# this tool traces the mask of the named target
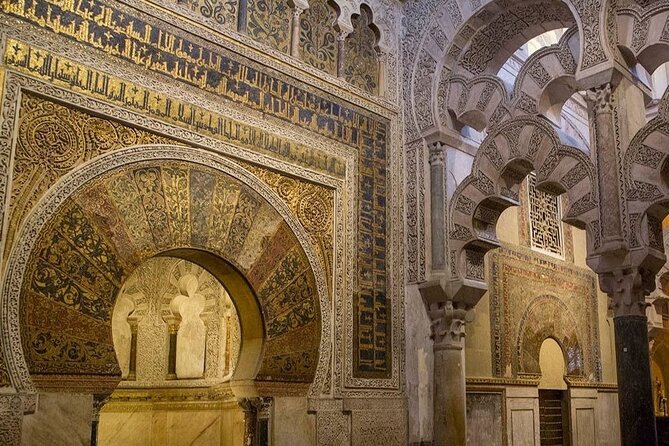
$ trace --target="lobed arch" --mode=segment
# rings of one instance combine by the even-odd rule
[[[540,49],[529,57],[519,72],[514,85],[512,98],[515,115],[526,114],[538,114],[548,117],[552,122],[557,122],[563,105],[578,89],[575,77],[579,43],[578,30],[575,26],[566,31],[557,44]]]
[[[458,102],[449,97],[451,75],[459,75],[469,78],[483,74],[494,74],[501,65],[523,42],[550,29],[575,26],[578,36],[571,48],[575,66],[575,78],[579,80],[580,91],[598,85],[599,81],[590,75],[602,64],[611,63],[613,51],[609,47],[615,27],[612,5],[609,0],[596,0],[594,4],[576,0],[515,1],[510,9],[508,3],[498,0],[480,2],[457,1],[445,2],[429,11],[429,16],[414,19],[423,32],[408,35],[413,41],[404,43],[410,72],[404,76],[410,82],[409,91],[412,97],[409,115],[414,118],[407,121],[409,135],[417,137],[438,130],[457,129],[458,125],[452,121],[452,116],[448,112],[449,105]],[[533,18],[525,28],[517,29],[507,26],[496,25],[495,21],[514,8],[520,9]],[[508,46],[495,44],[497,49],[488,49],[482,52],[472,49],[478,34],[481,45],[490,40],[507,42]],[[503,33],[505,38],[489,37],[491,32]],[[545,12],[548,8],[555,12],[547,20]],[[505,109],[500,106],[498,116],[504,115]],[[553,93],[559,95],[558,82]],[[600,27],[600,22],[607,24]]]
[[[563,353],[567,377],[583,377],[596,371],[586,371],[584,350],[577,329],[578,325],[570,310],[558,297],[550,295],[543,295],[535,298],[531,301],[521,318],[517,336],[516,349],[517,354],[513,365],[515,373],[533,375],[541,375],[539,356],[543,341],[548,338],[554,339],[559,345]]]
[[[487,251],[499,246],[495,226],[502,211],[508,207],[519,204],[518,189],[521,182],[532,171],[536,171],[538,188],[554,194],[566,193],[569,205],[564,215],[564,221],[580,228],[590,229],[589,224],[597,219],[597,182],[593,165],[584,149],[566,145],[552,126],[544,119],[533,117],[517,117],[504,122],[485,138],[475,157],[471,174],[460,183],[454,193],[449,204],[449,259],[450,269],[449,290],[451,294],[473,304],[485,292],[486,286],[483,268],[483,257]]]
[[[662,221],[669,213],[669,121],[665,116],[667,92],[664,97],[661,101],[659,115],[638,131],[632,140],[625,154],[623,162],[623,176],[628,216],[628,242],[631,253],[640,262],[651,270],[659,270],[665,262],[665,250],[662,231]]]
[[[462,48],[456,60],[456,72],[476,76],[484,73],[493,74],[497,73],[504,64],[515,52],[519,47],[529,40],[547,31],[562,28],[570,28],[576,24],[576,19],[566,2],[550,0],[517,2],[499,11],[495,16],[484,22]]]
[[[578,90],[575,79],[576,63],[573,51],[579,46],[577,27],[572,27],[562,37],[559,43],[540,49],[529,57],[518,74],[510,93],[503,81],[494,75],[484,73],[470,79],[461,75],[454,75],[449,78],[448,107],[455,117],[455,122],[466,124],[480,131],[493,127],[513,116],[532,115],[544,115],[556,123],[564,103]]]
[[[650,3],[644,7],[638,4],[631,3],[619,9],[616,18],[618,37],[618,47],[628,65],[632,66],[637,63],[643,66],[646,71],[651,74],[661,65],[669,60],[669,1],[663,0]]]
[[[476,68],[475,73],[460,68],[460,61],[471,46],[477,35],[482,36],[486,28],[499,30],[497,32],[515,34],[504,40],[520,39],[517,47],[529,39],[519,36],[526,34],[524,29],[513,31],[507,27],[494,25],[495,20],[508,12],[510,8],[503,2],[493,0],[476,6],[469,1],[451,2],[436,9],[420,35],[417,46],[408,57],[412,59],[411,89],[413,96],[413,113],[418,131],[425,131],[433,127],[453,127],[446,112],[449,100],[449,83],[451,75],[461,75],[469,79],[475,74],[494,74],[498,70],[490,71]],[[515,2],[513,8],[531,9],[535,20],[541,21],[542,10],[541,3],[536,1]],[[568,8],[564,9],[562,2],[555,0],[546,0],[545,4],[558,4],[565,18],[570,14]],[[569,22],[563,21],[554,27],[567,27],[574,24],[573,15]],[[537,35],[549,30],[540,26],[535,29]],[[518,48],[516,47],[505,56],[498,56],[505,60]],[[468,59],[474,59],[471,51]]]
[[[366,8],[371,18],[371,23],[377,38],[376,45],[379,50],[386,51],[396,46],[393,42],[393,27],[395,19],[390,10],[379,2],[372,0],[331,0],[338,10],[337,25],[338,30],[349,33],[353,31],[354,27],[352,20],[353,17],[361,14],[362,10]],[[309,3],[305,0],[301,1],[308,7]]]
[[[120,375],[111,346],[111,309],[123,279],[144,259],[159,255],[166,255],[191,261],[206,269],[226,287],[237,309],[242,332],[242,346],[232,385],[237,396],[254,395],[263,381],[312,383],[315,390],[322,383],[330,354],[330,335],[329,308],[325,275],[305,231],[278,197],[254,176],[231,161],[199,149],[178,146],[157,145],[130,147],[95,158],[65,176],[43,197],[27,219],[9,257],[2,293],[2,322],[9,330],[2,340],[3,353],[7,363],[12,384],[19,392],[32,393],[43,387],[58,387],[59,376],[71,384],[81,377],[94,394],[108,392]],[[75,306],[63,299],[62,311],[84,329],[80,348],[96,343],[90,356],[100,361],[90,363],[59,361],[47,355],[43,364],[36,364],[24,347],[30,347],[31,335],[49,327],[50,321],[40,318],[27,320],[29,305],[49,305],[52,294],[43,293],[41,301],[30,297],[38,285],[43,287],[50,276],[68,282],[67,267],[79,264],[83,284],[68,283],[95,298]],[[151,237],[140,239],[141,229],[125,230],[133,209],[144,206]],[[118,213],[119,206],[105,192],[112,186],[129,197],[124,202],[125,215]],[[130,191],[133,177],[151,186],[139,198]],[[164,205],[162,209],[167,218],[152,220],[150,216],[160,214],[160,186],[152,180],[158,172],[162,181]],[[227,220],[228,232],[224,227],[199,225],[191,216],[202,215],[209,224],[220,225]],[[63,239],[75,249],[57,250]],[[43,274],[49,267],[64,269],[58,274]],[[221,219],[206,219],[205,208]],[[183,193],[184,182],[189,182],[189,193]],[[81,254],[77,262],[72,262],[75,251]],[[61,321],[59,330],[67,330],[66,324]]]

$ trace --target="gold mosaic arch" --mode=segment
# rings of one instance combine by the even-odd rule
[[[52,384],[60,378],[73,383],[78,376],[117,379],[119,371],[114,354],[110,325],[112,306],[124,279],[145,259],[165,253],[200,263],[224,283],[247,294],[234,302],[240,311],[242,331],[254,332],[254,327],[244,326],[244,310],[253,311],[249,302],[255,294],[265,334],[263,345],[249,348],[263,357],[250,366],[257,381],[307,382],[320,381],[329,356],[327,290],[324,274],[303,228],[291,218],[287,206],[254,176],[222,157],[193,148],[169,146],[138,146],[98,157],[60,180],[38,204],[17,239],[8,264],[8,273],[2,297],[3,318],[12,332],[3,346],[15,387],[30,391],[34,382]]]

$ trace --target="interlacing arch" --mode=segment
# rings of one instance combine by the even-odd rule
[[[629,216],[629,242],[631,250],[638,251],[637,255],[657,259],[660,264],[664,263],[664,247],[661,222],[669,213],[669,117],[666,113],[668,96],[667,92],[660,103],[660,114],[638,131],[625,154],[624,163],[624,176],[627,205]]]
[[[665,250],[662,232],[662,221],[669,213],[669,90],[666,90],[658,105],[658,115],[636,132],[625,153],[623,163],[623,177],[625,189],[628,218],[629,247],[636,260],[661,266],[665,261]],[[649,73],[653,73],[658,67],[669,61],[669,1],[652,2],[644,8],[638,5],[630,5],[620,10],[617,18],[620,41],[618,46],[630,65],[638,63]]]
[[[576,64],[573,52],[578,46],[578,34],[576,26],[572,28],[563,35],[558,44],[542,48],[530,56],[518,74],[512,92],[508,92],[504,82],[497,76],[485,73],[469,79],[462,75],[453,75],[448,82],[448,107],[458,122],[468,125],[480,131],[494,126],[514,116],[542,114],[554,120],[558,119],[562,106],[577,90],[575,76]]]
[[[506,117],[542,113],[554,118],[558,104],[562,104],[574,87],[572,77],[579,80],[579,90],[595,87],[599,81],[588,74],[615,59],[612,45],[616,24],[614,6],[609,0],[596,0],[589,2],[581,0],[537,0],[512,2],[494,1],[459,1],[451,0],[434,7],[426,17],[418,13],[409,25],[422,31],[416,35],[409,33],[404,46],[408,64],[405,76],[410,85],[408,110],[407,131],[409,138],[428,135],[436,130],[457,130],[462,123],[481,129],[483,115],[496,124]],[[569,44],[552,57],[545,54],[541,64],[552,78],[544,85],[531,88],[534,93],[514,94],[516,114],[508,107],[493,107],[505,94],[492,83],[482,84],[486,74],[494,76],[502,65],[523,43],[547,31],[575,27],[563,41]],[[541,85],[548,80],[535,63],[530,73]],[[461,99],[462,84],[472,87],[471,97]],[[453,123],[453,113],[457,116],[465,116],[470,122]],[[536,89],[549,93],[553,97],[542,96]],[[600,20],[606,20],[607,27],[598,27]],[[475,109],[477,104],[481,113],[466,113]],[[605,17],[599,17],[600,11],[606,11]]]
[[[538,188],[554,194],[566,193],[569,205],[565,213],[564,221],[580,228],[589,228],[590,224],[598,219],[597,208],[598,196],[595,170],[588,156],[583,150],[563,143],[554,128],[545,119],[532,117],[517,117],[502,124],[486,137],[476,155],[471,174],[463,180],[454,193],[449,206],[449,238],[450,284],[452,295],[464,298],[474,289],[486,289],[483,267],[483,256],[490,249],[499,246],[495,226],[502,211],[508,207],[519,204],[518,188],[521,182],[532,171],[536,172]]]

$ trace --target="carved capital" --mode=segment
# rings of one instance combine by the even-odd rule
[[[99,421],[100,412],[103,406],[110,400],[112,394],[95,394],[93,398],[93,414],[92,412],[93,421],[95,422]]]
[[[586,91],[586,99],[592,106],[595,113],[612,113],[613,103],[612,88],[610,82],[599,87]]]
[[[455,308],[452,301],[438,304],[432,304],[428,310],[428,314],[431,320],[431,339],[433,339],[435,349],[460,349],[464,348],[464,343],[466,319],[467,312],[465,309]]]
[[[429,164],[432,165],[436,163],[444,164],[444,152],[442,144],[438,142],[429,145]]]
[[[299,20],[300,15],[301,15],[305,8],[299,7],[300,6],[296,6],[293,8],[292,15],[294,20]]]
[[[600,288],[609,296],[609,307],[614,311],[614,317],[634,315],[639,316],[646,316],[646,308],[649,304],[646,301],[645,296],[651,292],[655,286],[654,274],[649,271],[636,268],[628,268],[630,269],[618,270],[599,274]]]
[[[342,30],[337,34],[336,39],[337,41],[343,43],[351,32],[353,30]]]

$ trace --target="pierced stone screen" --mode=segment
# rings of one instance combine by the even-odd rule
[[[536,189],[536,178],[534,174],[527,176],[528,186],[528,203],[530,226],[530,234],[531,246],[542,251],[556,255],[563,256],[563,242],[561,218],[561,210],[559,201],[559,197],[553,195]]]

